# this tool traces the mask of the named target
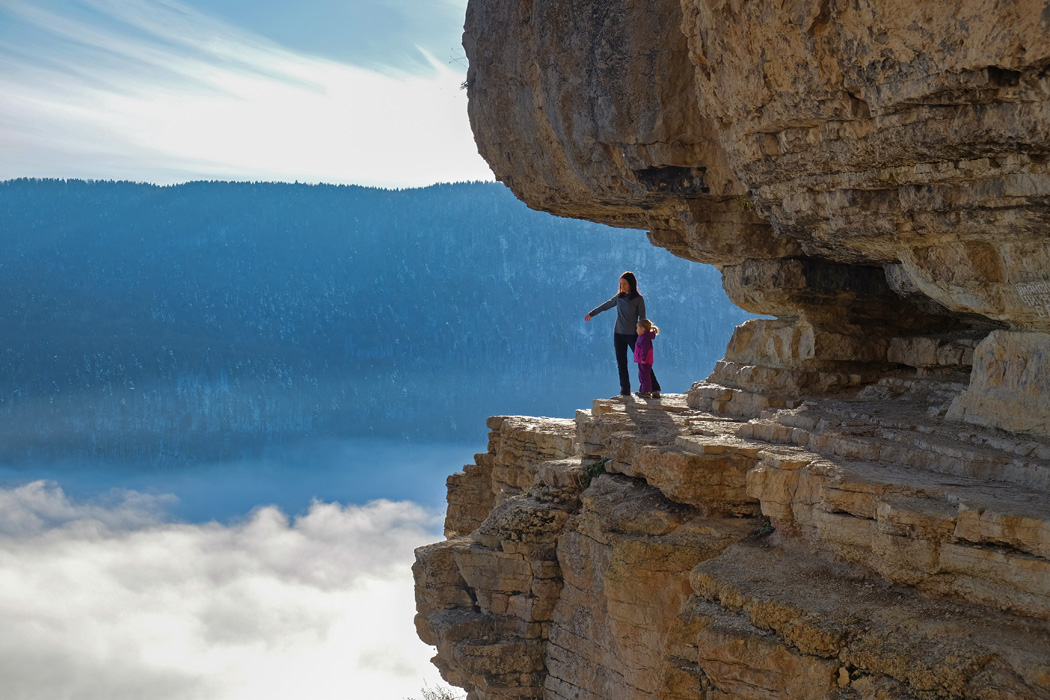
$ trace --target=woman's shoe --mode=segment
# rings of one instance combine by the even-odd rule
[[[652,394],[647,392],[638,392],[636,395],[641,398],[648,399],[652,397]]]
[[[655,399],[659,399],[661,398],[661,394],[657,391],[658,392],[652,392],[649,396],[649,398]]]

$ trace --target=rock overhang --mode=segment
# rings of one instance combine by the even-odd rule
[[[966,0],[945,13],[921,3],[729,2],[710,0],[594,0],[471,0],[465,30],[470,118],[479,149],[500,179],[533,208],[614,225],[648,229],[651,242],[685,258],[719,266],[729,298],[749,311],[802,322],[841,336],[879,338],[881,342],[970,331],[989,335],[988,357],[1017,354],[1017,347],[1050,349],[1050,16],[1042,2],[997,3]],[[960,416],[1009,429],[1020,429],[986,401]],[[1013,343],[1011,331],[1042,335]],[[1031,387],[1034,383],[1015,376],[1011,385]]]

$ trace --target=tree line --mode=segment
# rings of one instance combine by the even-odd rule
[[[0,459],[75,453],[157,461],[236,455],[270,442],[312,436],[373,435],[456,440],[479,439],[488,413],[539,412],[567,415],[596,396],[613,395],[617,387],[611,349],[611,316],[584,325],[582,314],[613,294],[620,271],[634,269],[653,318],[661,327],[656,367],[666,388],[680,390],[707,374],[723,353],[728,334],[747,316],[725,299],[716,270],[681,260],[649,244],[643,233],[555,217],[528,209],[497,183],[444,184],[409,190],[271,183],[198,182],[167,187],[125,182],[21,179],[0,183],[0,416]]]

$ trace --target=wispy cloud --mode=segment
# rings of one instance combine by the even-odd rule
[[[433,540],[434,515],[409,503],[375,502],[364,507],[315,503],[306,514],[291,521],[274,507],[261,508],[236,525],[166,523],[155,517],[159,505],[140,493],[117,494],[108,504],[73,502],[54,484],[40,482],[0,492],[0,628],[0,675],[4,680],[4,696],[28,700],[73,697],[232,700],[279,697],[403,699],[437,678],[427,660],[432,651],[416,639],[412,622],[414,607],[410,569],[413,547]]]
[[[434,58],[425,73],[377,72],[291,51],[171,0],[87,0],[82,3],[47,3],[0,0],[0,13],[23,29],[19,34],[8,30],[0,46],[0,147],[5,152],[0,177],[45,176],[124,178],[164,183],[203,178],[320,181],[400,186],[492,177],[477,153],[466,117],[466,95],[459,87],[464,75]]]

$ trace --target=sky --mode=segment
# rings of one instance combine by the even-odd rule
[[[159,0],[0,0],[0,180],[22,177],[117,179],[166,184],[205,179],[357,184],[393,188],[493,178],[490,169],[478,155],[466,116],[465,57],[460,43],[467,0]]]

